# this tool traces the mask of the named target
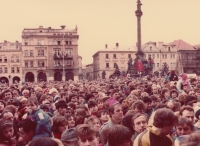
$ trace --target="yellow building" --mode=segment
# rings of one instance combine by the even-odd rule
[[[64,25],[59,29],[54,29],[50,27],[46,28],[39,26],[39,28],[25,28],[22,33],[22,48],[23,54],[22,56],[23,60],[22,64],[23,70],[23,81],[29,82],[44,81],[49,80],[47,81],[53,80],[57,81],[73,79],[71,80],[77,80],[80,70],[80,56],[78,56],[78,42],[79,36],[77,32],[78,28],[72,29],[66,29]]]
[[[93,55],[93,79],[103,78],[102,77],[102,72],[105,71],[106,75],[105,77],[108,78],[115,70],[114,66],[115,66],[116,63],[118,65],[121,72],[127,72],[128,67],[127,62],[128,64],[128,56],[130,56],[134,59],[133,60],[135,59],[136,47],[130,46],[132,47],[120,47],[118,43],[116,43],[116,45],[117,46],[108,48],[108,46],[106,45],[104,50],[101,50],[97,52]]]
[[[0,43],[0,82],[6,82],[10,84],[12,84],[16,81],[21,81],[22,77],[21,59],[22,53],[22,48],[21,43],[17,42],[19,41],[13,42],[9,42],[5,40],[4,42]]]

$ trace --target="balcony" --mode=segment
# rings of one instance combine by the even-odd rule
[[[63,55],[59,54],[61,55],[56,54],[55,53],[53,57],[55,61],[56,60],[63,60]],[[72,60],[73,58],[73,56],[71,55],[66,54],[65,56],[64,54],[64,58],[65,60],[68,59]]]

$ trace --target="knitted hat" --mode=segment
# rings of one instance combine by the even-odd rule
[[[141,99],[144,103],[152,102],[152,100],[147,96],[146,96]]]
[[[76,130],[73,128],[69,129],[68,129],[63,132],[61,136],[61,140],[64,144],[64,142],[74,141],[78,141],[78,139],[76,134]]]
[[[63,107],[67,108],[68,107],[65,101],[63,100],[58,101],[56,104],[55,102],[56,109],[60,108],[58,107]]]
[[[55,88],[53,88],[49,90],[49,94],[52,94],[54,92],[58,93],[57,89]]]

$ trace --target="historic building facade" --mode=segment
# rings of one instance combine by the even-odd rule
[[[80,60],[78,54],[78,42],[79,36],[77,32],[77,27],[74,29],[66,29],[64,25],[59,29],[54,29],[50,27],[46,28],[40,27],[38,28],[25,28],[22,33],[22,48],[23,56],[22,54],[23,63],[22,61],[23,77],[23,81],[33,82],[51,80],[59,81],[64,80],[70,80],[68,79],[77,80],[78,78],[80,69],[79,64]]]
[[[18,81],[18,82],[22,80],[22,69],[21,64],[22,48],[21,43],[17,41],[15,42],[10,42],[5,40],[4,42],[0,43],[0,81],[2,82],[6,82],[12,84],[16,81]]]
[[[119,47],[119,45],[117,42],[115,47],[108,48],[106,44],[105,50],[101,50],[97,52],[93,55],[93,79],[103,78],[102,77],[102,72],[105,71],[106,75],[105,74],[105,78],[109,78],[109,77],[113,72],[114,74],[115,69],[114,67],[116,63],[118,65],[121,72],[127,72],[128,66],[128,64],[127,66],[129,56],[131,56],[134,61],[135,57],[136,49],[135,47]]]
[[[93,64],[89,64],[85,66],[86,68],[86,77],[84,77],[88,80],[93,80]]]
[[[153,71],[158,71],[162,69],[162,66],[165,61],[168,64],[169,68],[169,70],[174,70],[176,69],[177,51],[176,45],[172,43],[166,44],[165,44],[162,42],[158,42],[158,44],[155,42],[149,42],[142,46],[144,54],[146,55],[144,57],[147,59],[151,56],[152,59],[154,59],[154,66]]]

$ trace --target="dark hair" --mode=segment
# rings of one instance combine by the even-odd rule
[[[96,101],[91,99],[91,100],[88,101],[88,107],[89,109],[93,107],[97,106],[97,102]]]
[[[39,137],[35,139],[34,139],[30,142],[29,146],[59,146],[59,144],[54,140],[50,138],[46,137]]]
[[[29,133],[31,131],[35,132],[36,128],[36,123],[29,119],[26,119],[24,120],[18,124],[18,128],[23,128],[23,131],[27,133]]]
[[[62,122],[66,122],[67,124],[67,119],[63,116],[56,116],[52,118],[53,122],[52,129],[53,132],[57,132],[58,134],[59,130],[58,129],[60,125]]]
[[[131,141],[131,138],[132,134],[130,130],[131,129],[129,129],[126,127],[122,125],[114,125],[114,126],[110,128],[108,135],[108,145],[111,146],[116,146],[123,143],[123,142],[127,140],[130,141]]]
[[[133,135],[134,131],[132,124],[132,118],[135,114],[135,110],[133,113],[126,114],[123,119],[122,121],[122,125],[130,129]]]
[[[115,106],[120,105],[119,103],[116,103],[112,105],[109,107],[109,114],[111,118],[112,116],[110,115],[114,114]]]
[[[187,105],[186,106],[182,106],[180,109],[179,114],[182,116],[184,110],[193,111],[194,113],[194,110],[191,106]]]
[[[88,136],[95,135],[95,137],[97,133],[96,132],[90,125],[86,124],[81,124],[76,127],[76,131],[78,138],[84,139],[90,137]]]
[[[145,109],[145,105],[143,101],[142,100],[138,100],[136,101],[131,105],[131,109],[134,110],[135,109],[144,110]]]
[[[172,110],[165,108],[160,109],[156,110],[155,114],[154,119],[153,125],[158,128],[162,128],[166,126],[172,126],[176,124],[178,120],[178,119],[174,114],[172,111]]]
[[[179,117],[178,122],[176,126],[184,125],[185,124],[190,127],[192,131],[194,130],[194,126],[192,122],[193,121],[191,121],[188,119],[184,117]]]
[[[87,94],[85,98],[86,103],[87,102],[93,97],[95,96],[92,94]]]
[[[71,102],[72,97],[76,97],[74,96],[78,97],[77,96],[76,94],[71,94],[68,99],[69,99],[69,102]]]

